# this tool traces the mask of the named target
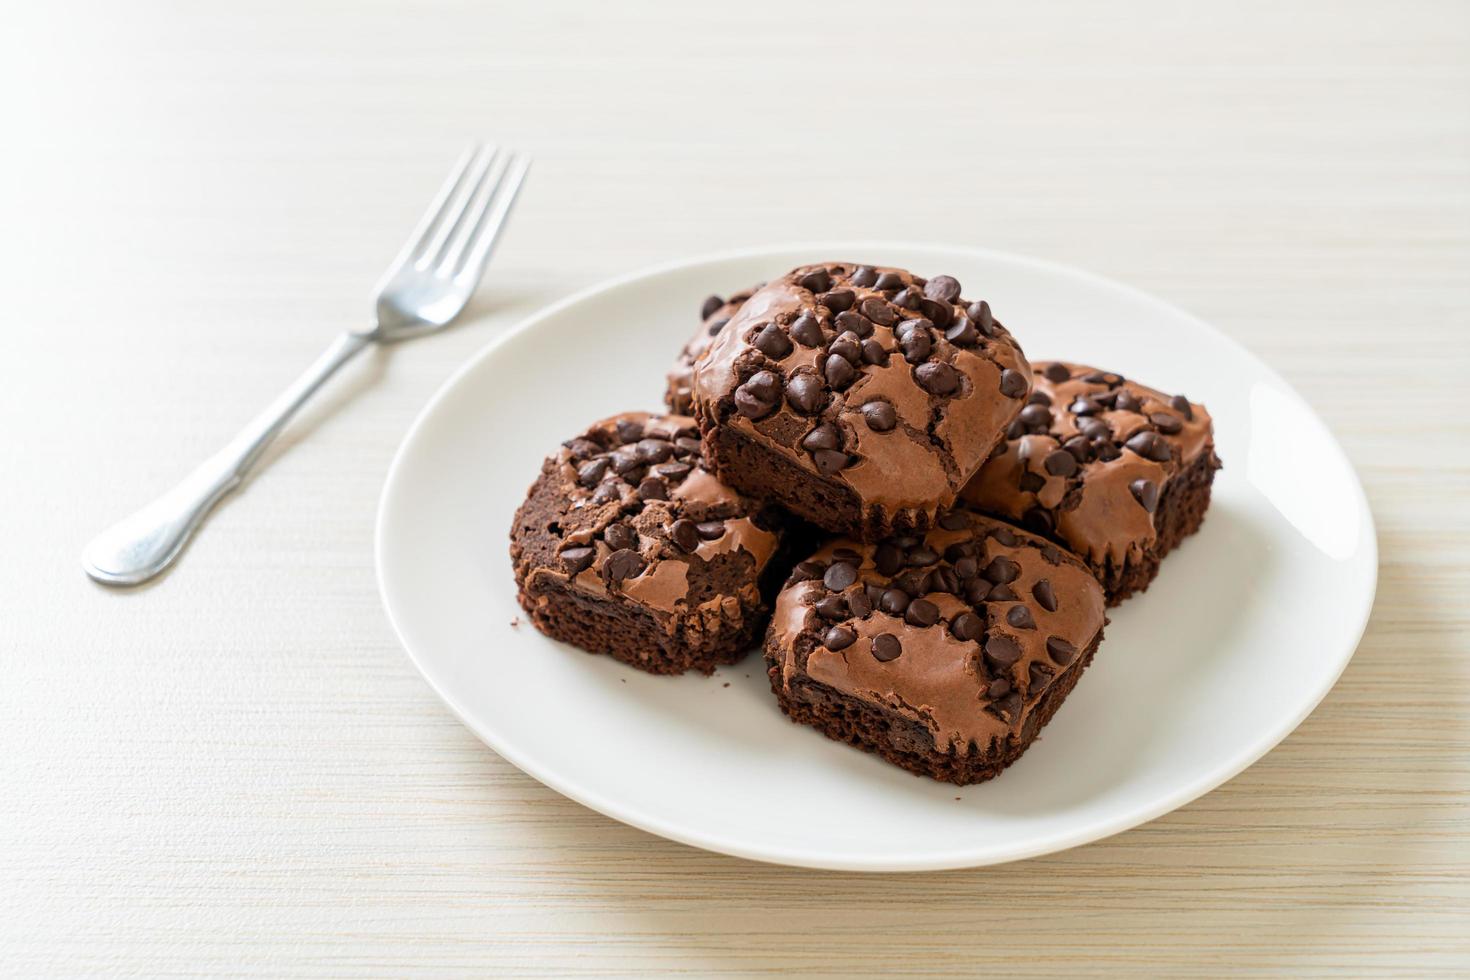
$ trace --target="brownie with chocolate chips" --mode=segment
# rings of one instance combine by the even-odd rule
[[[1049,537],[1081,556],[1104,586],[1111,606],[1149,586],[1163,557],[1200,526],[1210,501],[1212,480],[1221,463],[1214,450],[1212,420],[1204,407],[1180,395],[1168,395],[1114,373],[1083,365],[1053,361],[1034,364],[1034,388],[1025,407],[1006,433],[1006,440],[961,494],[971,506]]]
[[[811,725],[829,737],[869,751],[911,772],[962,785],[990,779],[1020,757],[1062,703],[1097,650],[1106,621],[1102,589],[1085,565],[1047,540],[961,508],[937,516],[937,525],[924,534],[893,537],[870,545],[837,539],[797,566],[779,596],[764,646],[769,678],[781,708],[796,722]]]
[[[690,417],[628,413],[598,422],[548,457],[514,520],[510,551],[521,604],[536,627],[546,635],[653,673],[710,672],[718,665],[736,662],[759,640],[769,614],[769,599],[782,575],[783,517],[723,486],[703,465],[697,428]]]
[[[752,294],[764,283],[753,288],[732,294],[727,299],[714,294],[706,298],[701,306],[699,327],[681,350],[672,369],[668,373],[664,400],[670,411],[676,414],[689,414],[692,409],[692,390],[694,365],[710,347],[714,338]]]
[[[867,540],[928,527],[979,467],[1024,406],[1030,390],[1030,370],[1020,347],[983,301],[966,302],[954,277],[921,278],[901,269],[833,262],[803,266],[767,284],[745,300],[694,367],[693,406],[711,467],[729,486],[778,505],[822,528]]]

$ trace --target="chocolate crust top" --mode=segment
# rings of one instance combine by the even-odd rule
[[[1032,531],[1058,539],[1090,562],[1122,565],[1129,558],[1136,559],[1156,541],[1155,515],[1165,483],[1207,454],[1213,469],[1221,465],[1214,452],[1212,419],[1204,406],[1179,395],[1172,396],[1110,372],[1070,362],[1049,361],[1033,364],[1034,386],[1026,407],[1008,429],[1005,442],[961,493],[964,500],[980,510],[1020,522]]]
[[[632,412],[602,420],[567,442],[543,463],[542,472],[516,519],[511,550],[518,580],[531,596],[554,588],[567,588],[600,598],[617,594],[650,610],[672,630],[679,619],[703,615],[712,622],[741,619],[740,609],[761,605],[757,582],[779,547],[777,518],[718,482],[703,466],[697,430],[691,417]]]
[[[788,686],[801,675],[899,714],[929,728],[937,751],[964,754],[990,751],[994,742],[1018,735],[1046,689],[1076,664],[1106,623],[1102,588],[1077,558],[1041,538],[962,508],[940,515],[938,526],[923,535],[894,538],[871,545],[837,539],[797,566],[779,598],[766,641],[767,656],[780,666],[781,683]]]
[[[1020,347],[982,301],[966,303],[953,277],[922,278],[900,269],[831,262],[799,267],[755,292],[726,324],[694,371],[693,406],[703,425],[729,425],[757,443],[775,449],[818,477],[846,483],[866,504],[930,514],[950,504],[1022,408],[1030,387],[1030,370]]]
[[[702,302],[700,314],[700,326],[685,344],[668,374],[665,402],[672,413],[687,414],[692,410],[692,389],[695,364],[709,348],[714,338],[751,295],[764,284],[759,284],[753,288],[732,294],[727,299],[713,294]]]

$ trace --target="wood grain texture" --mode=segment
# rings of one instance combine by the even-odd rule
[[[27,4],[7,13],[0,46],[6,149],[0,156],[0,251],[6,291],[0,388],[0,972],[178,974],[912,975],[1464,975],[1470,968],[1470,364],[1470,7],[1462,3],[795,4],[465,3]],[[1146,827],[1054,857],[969,872],[870,877],[759,866],[662,841],[582,809],[514,770],[461,728],[414,673],[380,611],[370,561],[376,497],[392,451],[429,393],[476,349],[540,305],[607,276],[699,251],[811,237],[882,237],[978,244],[1069,261],[1140,285],[1203,315],[1276,366],[1326,418],[1362,474],[1378,524],[1383,562],[1377,607],[1357,655],[1325,703],[1276,751],[1221,789]],[[453,155],[471,134],[531,149],[538,164],[471,323],[353,367],[285,440],[268,472],[222,508],[175,574],[132,594],[103,591],[81,577],[76,554],[91,533],[163,487],[227,435],[366,309],[364,297]]]

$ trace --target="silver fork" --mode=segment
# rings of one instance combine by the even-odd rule
[[[99,583],[117,586],[135,585],[151,579],[172,564],[213,507],[248,475],[268,446],[309,398],[339,369],[364,348],[421,336],[445,328],[466,306],[484,272],[529,167],[529,157],[475,144],[467,150],[377,287],[376,324],[371,330],[343,332],[314,364],[230,442],[162,496],[93,539],[82,554],[85,572]]]

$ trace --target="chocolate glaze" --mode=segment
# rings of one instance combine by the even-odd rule
[[[1028,425],[1025,414],[1012,425],[1005,442],[961,493],[962,499],[979,510],[1018,522],[1050,536],[1092,563],[1120,565],[1138,557],[1156,541],[1155,517],[1132,489],[1136,481],[1146,481],[1160,492],[1167,482],[1206,453],[1216,469],[1211,416],[1201,404],[1180,400],[1152,388],[1090,366],[1050,361],[1033,364],[1033,400],[1049,409],[1050,421]],[[1047,469],[1047,459],[1080,434],[1092,447],[1082,453],[1075,471],[1063,474]],[[1129,440],[1144,432],[1156,433],[1170,451],[1167,459],[1150,459],[1126,445]],[[1081,399],[1086,415],[1072,410]],[[1125,408],[1117,407],[1123,392]],[[1106,425],[1106,436],[1097,426]]]
[[[665,479],[668,500],[646,499],[636,484],[620,478],[610,466],[604,479],[590,488],[579,481],[578,466],[587,463],[589,448],[605,452],[637,444],[637,439],[625,441],[619,435],[619,423],[641,426],[640,439],[673,441],[698,439],[693,418],[634,412],[617,415],[594,424],[580,438],[569,440],[542,467],[559,481],[559,497],[567,502],[560,518],[562,552],[577,546],[593,546],[596,552],[591,564],[574,574],[564,567],[545,565],[530,570],[524,591],[535,596],[570,581],[572,589],[600,597],[616,592],[652,611],[668,630],[697,628],[701,620],[708,629],[740,619],[743,605],[751,609],[760,603],[758,580],[777,550],[778,533],[761,525],[760,508],[719,483],[703,466],[697,448],[686,448],[664,462],[687,465],[687,473]],[[636,534],[634,549],[646,564],[638,574],[615,581],[607,574],[609,557],[616,551],[603,536],[614,523],[630,526]],[[720,562],[736,562],[747,566],[739,596],[698,594],[695,584],[710,577],[699,571]],[[670,527],[680,519],[696,522],[720,522],[725,530],[718,538],[700,540],[691,553],[676,545]],[[608,499],[599,504],[595,496],[606,486]],[[657,463],[645,469],[656,474]]]
[[[933,528],[922,538],[895,539],[911,557],[920,544],[941,557],[953,546],[974,544],[974,562],[980,579],[995,558],[1009,559],[1015,566],[1001,598],[973,603],[951,592],[914,590],[938,608],[938,622],[922,627],[875,606],[865,615],[828,619],[815,604],[835,594],[823,581],[822,572],[837,561],[858,559],[857,581],[840,592],[846,600],[870,585],[888,588],[896,577],[879,570],[879,549],[893,544],[833,540],[800,566],[779,596],[766,641],[767,655],[780,664],[782,686],[802,675],[856,698],[866,700],[929,728],[938,751],[965,754],[989,751],[995,741],[1018,735],[1043,692],[1078,662],[1106,622],[1102,588],[1077,558],[1036,536],[983,516],[958,510],[941,519],[948,527]],[[972,612],[984,621],[983,632],[967,640],[957,637],[954,618]],[[882,634],[897,636],[902,651],[891,660],[875,657],[873,640]],[[985,656],[988,643],[1013,641],[1018,654],[1010,665]],[[857,635],[851,643],[833,651],[822,640],[832,626],[846,627]],[[961,567],[944,558],[923,566],[906,565],[896,576]],[[1063,642],[1074,651],[1071,659],[1048,652],[1049,641],[1058,650]]]
[[[1028,379],[1029,367],[1020,348],[1000,323],[987,319],[989,331],[963,346],[947,341],[943,327],[935,324],[929,362],[943,362],[958,372],[958,390],[948,395],[930,394],[916,380],[917,366],[906,361],[894,325],[874,324],[870,335],[888,353],[887,364],[858,364],[856,379],[842,391],[824,383],[825,406],[815,415],[802,415],[784,398],[776,411],[755,421],[733,410],[734,390],[760,370],[775,370],[787,381],[799,373],[823,378],[823,366],[837,332],[836,314],[800,281],[816,269],[829,272],[832,290],[851,290],[854,311],[869,297],[889,302],[899,290],[852,285],[856,263],[834,262],[800,267],[761,288],[742,304],[694,368],[693,399],[697,416],[737,428],[744,435],[791,458],[818,479],[835,480],[848,486],[868,505],[877,505],[892,513],[905,510],[930,516],[952,503],[959,490],[975,472],[1024,404],[1025,389],[1010,397],[1001,393],[1001,372],[1009,369]],[[818,318],[825,340],[818,348],[795,342],[785,356],[772,360],[751,342],[763,325],[773,322],[784,329],[804,313]],[[850,464],[833,474],[823,474],[800,441],[823,422],[838,425]],[[864,422],[863,405],[873,401],[885,401],[895,409],[898,425],[887,431],[876,431]],[[904,289],[922,290],[927,281],[899,268],[873,267],[876,275],[892,275]],[[952,324],[967,319],[965,302],[957,299],[941,304]],[[919,310],[900,310],[899,319],[923,317]]]

